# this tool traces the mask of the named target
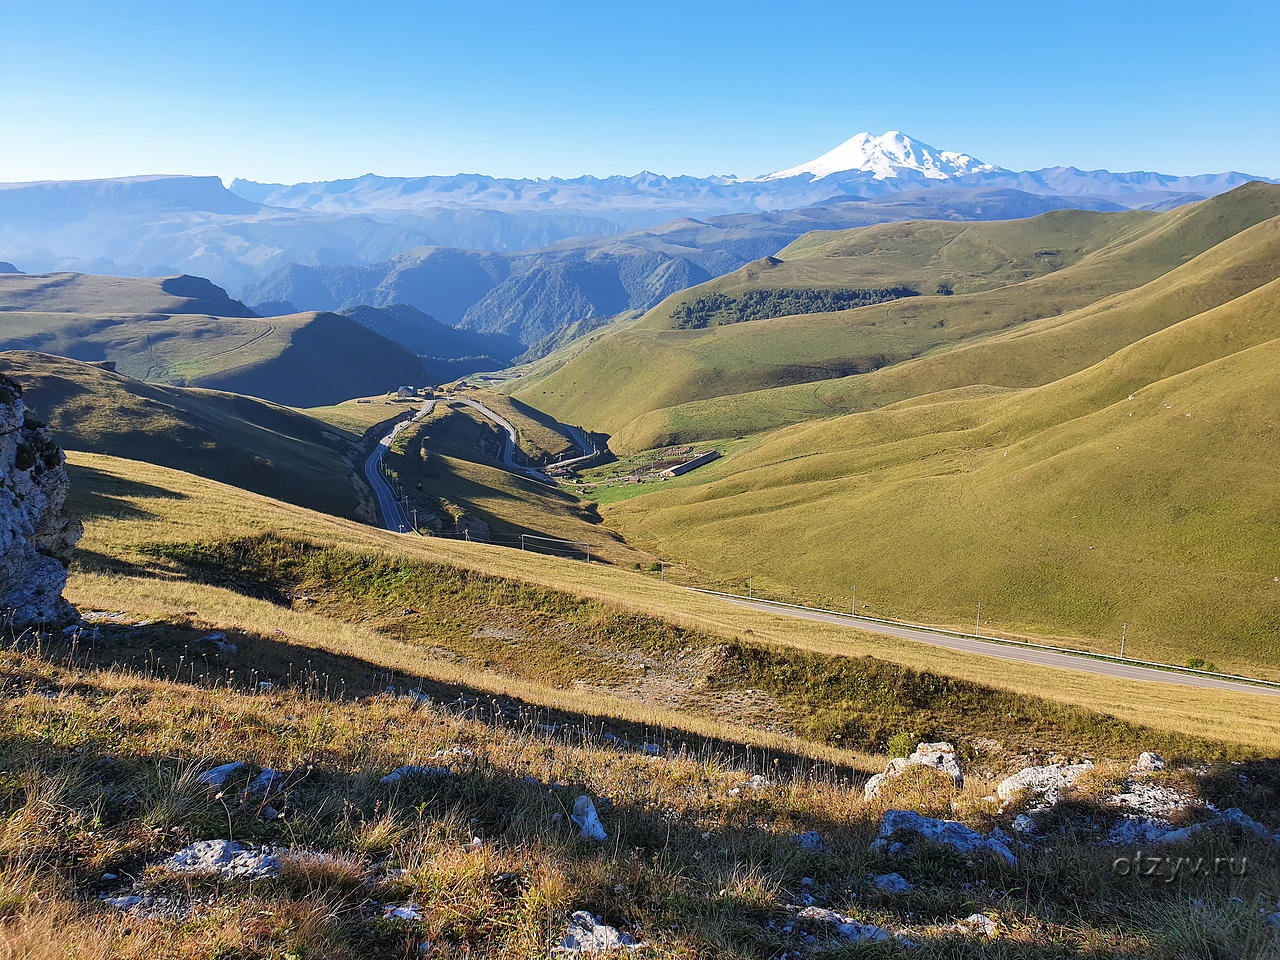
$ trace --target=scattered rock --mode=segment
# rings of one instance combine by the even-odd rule
[[[1010,866],[1016,865],[1016,858],[1004,841],[994,837],[988,837],[958,822],[925,817],[913,811],[887,810],[882,820],[878,837],[870,847],[873,852],[901,853],[902,847],[901,843],[891,843],[898,834],[915,834],[927,840],[950,848],[965,855],[991,853],[1000,857]]]
[[[864,799],[870,800],[878,796],[887,781],[901,776],[911,766],[923,766],[937,770],[951,777],[955,786],[959,788],[963,786],[963,775],[956,757],[954,745],[946,742],[919,743],[915,751],[906,758],[893,758],[886,767],[885,771],[870,778],[864,786]]]
[[[1038,827],[1034,819],[1025,814],[1019,814],[1014,820],[1011,827],[1015,832],[1026,835],[1033,835],[1038,832]]]
[[[914,889],[914,885],[895,872],[873,876],[872,883],[878,888],[886,892],[897,894],[909,892]]]
[[[831,924],[842,936],[853,942],[882,942],[890,940],[893,936],[887,930],[873,924],[866,924],[828,909],[811,906],[800,911],[798,915],[801,918]]]
[[[996,935],[998,927],[995,919],[980,913],[974,913],[954,924],[952,928],[958,932],[981,935],[988,938]]]
[[[215,873],[224,879],[261,879],[273,876],[279,873],[281,858],[271,847],[254,848],[224,840],[206,840],[196,842],[177,852],[162,864],[170,871],[189,874]]]
[[[573,811],[570,818],[579,828],[581,835],[584,839],[602,841],[607,839],[607,835],[599,819],[595,805],[589,796],[581,795],[575,801]]]
[[[551,955],[595,955],[635,949],[643,945],[631,937],[604,923],[586,910],[574,912],[569,919],[564,936],[560,944],[551,950]]]
[[[199,775],[197,779],[202,784],[208,787],[221,787],[233,775],[245,766],[242,761],[233,761],[213,768]]]
[[[459,759],[472,760],[476,759],[476,755],[474,751],[469,748],[458,746],[437,750],[429,759],[439,761],[443,761],[453,759]]]
[[[395,784],[405,779],[409,779],[429,777],[447,777],[454,776],[453,772],[444,768],[418,765],[407,765],[396,769],[389,774],[380,779],[381,784]]]
[[[384,919],[396,919],[410,921],[416,921],[421,919],[421,913],[412,903],[401,906],[387,905],[383,912]]]
[[[816,851],[821,851],[825,849],[825,845],[821,836],[815,831],[809,831],[797,834],[792,838],[802,849]]]
[[[1147,817],[1127,816],[1114,824],[1109,832],[1107,842],[1111,845],[1120,846],[1140,844],[1160,845],[1185,842],[1205,831],[1234,827],[1280,844],[1280,833],[1273,834],[1266,826],[1236,808],[1230,808],[1209,820],[1177,828],[1163,820]]]
[[[103,896],[102,900],[104,904],[142,918],[165,920],[185,919],[191,915],[190,906],[168,896],[160,895],[145,889],[138,889],[137,892],[113,896]]]
[[[1033,795],[1047,805],[1054,805],[1058,803],[1063,793],[1075,784],[1080,777],[1095,767],[1092,761],[1078,764],[1053,764],[1045,766],[1028,767],[1002,781],[997,788],[997,797],[1007,803],[1023,793]]]
[[[248,785],[245,792],[247,796],[260,794],[264,797],[268,797],[280,790],[284,777],[279,771],[269,768],[264,768]]]
[[[1198,798],[1186,794],[1170,786],[1147,782],[1130,780],[1125,786],[1125,791],[1108,797],[1105,802],[1109,805],[1115,806],[1153,816],[1164,817],[1185,809],[1202,808],[1214,809]]]
[[[1154,772],[1164,770],[1166,765],[1164,760],[1157,754],[1153,752],[1144,752],[1140,754],[1135,767],[1136,772]]]
[[[238,647],[233,643],[227,642],[225,632],[213,632],[202,637],[198,642],[203,642],[212,643],[220,653],[225,653],[234,654],[238,652]]]

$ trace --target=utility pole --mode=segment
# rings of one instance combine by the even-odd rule
[[[418,531],[418,520],[417,518],[418,512],[417,508],[413,508],[413,528],[415,533],[419,532]]]
[[[980,627],[980,614],[981,604],[982,603],[978,602],[977,607],[977,615],[975,623],[975,634],[979,633]]]
[[[856,584],[851,587],[851,615],[856,617]]]
[[[753,577],[749,575],[748,582],[748,595],[749,599],[753,597]]]
[[[1122,639],[1120,651],[1120,657],[1124,659],[1124,653],[1127,630],[1127,623],[1122,623]]]

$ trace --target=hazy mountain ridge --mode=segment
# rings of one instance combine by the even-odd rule
[[[1124,209],[1113,201],[1036,196],[1013,190],[957,189],[906,192],[878,200],[849,199],[782,212],[731,215],[701,220],[682,218],[655,228],[605,237],[586,237],[512,255],[432,247],[410,251],[383,264],[349,267],[289,265],[245,291],[244,299],[262,309],[286,303],[297,309],[345,309],[358,304],[410,303],[444,322],[479,331],[509,335],[532,347],[566,324],[612,316],[625,310],[646,310],[676,291],[723,274],[775,252],[809,231],[840,229],[908,219],[980,220],[1019,218],[1070,206],[1104,210]]]
[[[1015,172],[893,132],[878,137],[862,133],[813,161],[759,178],[668,176],[645,172],[629,176],[517,179],[479,175],[356,178],[287,185],[236,180],[229,191],[216,176],[146,176],[90,181],[0,184],[0,256],[32,270],[144,276],[187,274],[209,277],[251,304],[319,310],[408,303],[442,321],[535,344],[567,324],[650,307],[683,284],[698,283],[775,252],[809,229],[839,229],[896,219],[1024,217],[1047,209],[1136,207],[1162,209],[1223,192],[1254,178],[1236,172],[1187,177],[1145,172],[1116,173],[1061,167]]]
[[[51,275],[0,274],[0,350],[27,350],[91,362],[107,361],[128,376],[153,382],[228,390],[291,405],[317,405],[384,391],[389,384],[418,383],[433,377],[420,358],[353,319],[328,312],[297,312],[286,316],[259,317],[206,279],[192,277],[148,278],[97,277],[63,273]]]

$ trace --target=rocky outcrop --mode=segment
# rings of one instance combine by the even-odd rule
[[[864,786],[864,799],[869,800],[877,797],[887,782],[900,776],[909,768],[915,766],[924,766],[941,772],[950,777],[957,789],[963,788],[964,778],[957,759],[954,745],[946,742],[919,743],[915,751],[905,758],[896,758],[890,761],[884,772],[871,777]]]
[[[885,812],[877,838],[870,847],[872,852],[895,856],[906,850],[905,841],[913,837],[918,837],[941,846],[945,846],[965,855],[995,854],[1011,866],[1016,866],[1016,858],[1001,836],[995,831],[986,836],[958,822],[925,817],[917,812],[891,809]]]
[[[25,408],[18,383],[0,374],[0,590],[0,614],[7,627],[20,630],[37,624],[52,624],[71,619],[76,612],[61,596],[67,580],[67,561],[83,530],[80,522],[63,511],[69,488],[63,453],[50,438],[46,428]]]
[[[1052,806],[1058,803],[1063,793],[1068,790],[1085,774],[1094,769],[1094,763],[1087,761],[1079,764],[1056,764],[1026,768],[1002,781],[997,788],[997,797],[1006,803],[1023,794],[1041,800],[1043,805]]]
[[[644,946],[632,937],[606,924],[586,910],[580,910],[571,915],[562,942],[551,950],[551,956],[596,956],[634,950]]]
[[[1166,765],[1164,760],[1157,754],[1152,752],[1142,752],[1139,757],[1133,769],[1137,772],[1143,773],[1147,773],[1163,771]]]

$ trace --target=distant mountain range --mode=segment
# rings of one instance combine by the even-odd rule
[[[840,229],[912,219],[965,220],[1016,219],[1070,206],[1103,211],[1125,209],[1111,200],[1039,196],[1013,190],[952,188],[898,194],[874,200],[851,199],[775,213],[736,214],[702,220],[683,218],[652,229],[569,241],[530,251],[503,253],[436,247],[415,248],[379,264],[340,266],[290,264],[243,291],[242,296],[261,313],[346,309],[357,304],[384,305],[408,302],[444,322],[479,332],[507,336],[531,348],[572,322],[613,316],[626,310],[646,310],[674,292],[721,275],[777,251],[808,231]]]
[[[472,174],[404,178],[375,176],[288,185],[236,180],[229,190],[215,177],[145,176],[109,180],[0,184],[0,259],[32,272],[70,271],[133,276],[192,274],[211,278],[260,311],[279,314],[287,308],[327,310],[406,303],[442,321],[532,345],[570,323],[648,307],[675,290],[709,279],[781,248],[809,229],[837,229],[909,218],[982,219],[1022,217],[1062,207],[1164,209],[1224,192],[1256,177],[1236,172],[1189,177],[1140,172],[1116,173],[1062,167],[1016,172],[891,131],[878,137],[863,132],[812,161],[756,178],[638,175],[563,179],[504,179]]]
[[[847,197],[868,198],[932,186],[1020,189],[1025,192],[1115,199],[1131,208],[1178,198],[1184,202],[1217,194],[1260,177],[1234,172],[1186,177],[1144,172],[1114,173],[1057,166],[1018,173],[959,152],[940,150],[896,130],[878,136],[861,132],[815,160],[757,178],[666,176],[645,172],[632,176],[531,179],[504,179],[472,174],[402,178],[367,175],[352,179],[288,185],[235,180],[230,189],[238,195],[274,207],[340,213],[383,211],[406,212],[441,206],[490,209],[513,212],[554,207],[611,220],[622,228],[646,225],[627,221],[655,215],[702,217],[754,210],[786,209]]]

